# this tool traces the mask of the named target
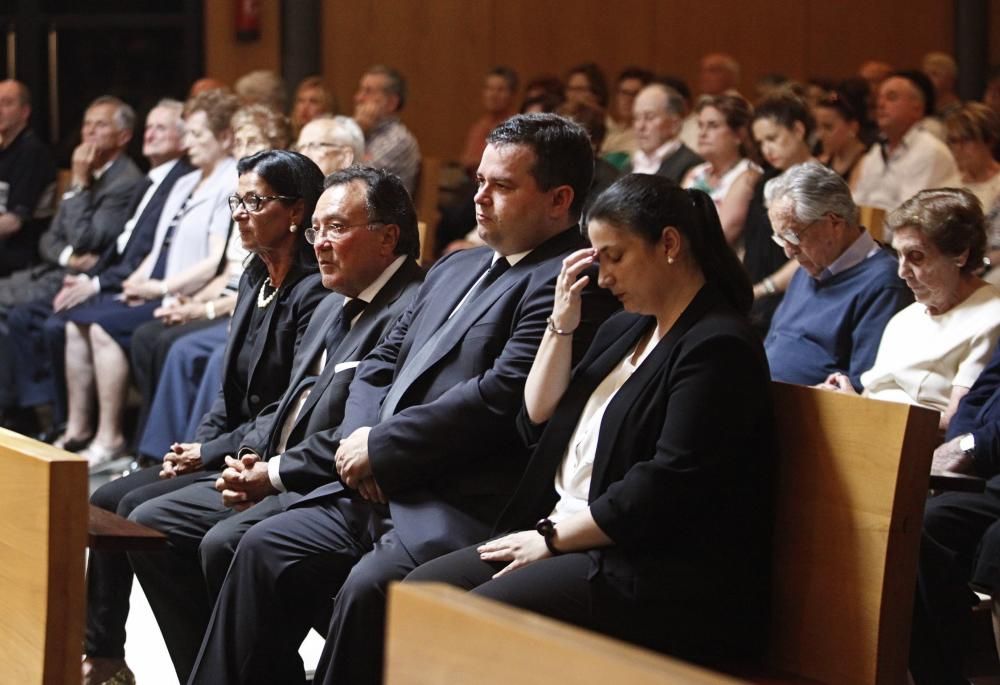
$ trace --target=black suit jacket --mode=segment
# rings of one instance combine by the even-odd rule
[[[119,292],[123,281],[129,277],[147,255],[152,247],[158,222],[166,199],[177,179],[194,169],[185,159],[179,159],[161,182],[138,218],[123,251],[119,252],[115,241],[104,250],[96,266],[90,270],[89,275],[99,277],[101,292]],[[128,214],[130,219],[145,193],[146,185],[139,183],[136,188]]]
[[[684,144],[682,143],[678,149],[673,153],[665,158],[658,169],[656,175],[662,176],[680,184],[688,170],[704,161],[701,157]],[[632,173],[631,162],[626,168],[626,173]]]
[[[335,436],[343,418],[348,391],[359,362],[381,341],[413,300],[423,279],[423,271],[412,258],[408,258],[378,292],[334,351],[328,354],[324,369],[311,386],[310,394],[298,413],[280,459],[279,474],[283,485],[290,491],[306,492],[337,478],[333,460],[339,441]],[[324,348],[328,327],[341,310],[345,299],[343,295],[331,292],[319,305],[313,315],[295,360],[287,392],[257,417],[253,429],[244,438],[240,451],[249,450],[268,460],[275,455],[282,429],[290,411],[294,409],[303,384],[309,382],[309,371]],[[338,372],[337,366],[348,364]]]
[[[379,410],[389,388],[409,356],[416,353],[447,320],[465,294],[485,270],[493,252],[487,247],[459,252],[439,261],[430,272],[416,299],[385,340],[361,363],[350,389],[342,430],[345,437],[361,426],[372,426],[367,445],[374,476],[388,498],[396,534],[418,563],[481,539],[507,500],[524,467],[529,452],[516,435],[515,418],[523,400],[523,386],[552,309],[555,281],[565,255],[587,245],[575,225],[541,244],[502,275],[477,298],[458,309],[450,323],[450,334],[401,398],[393,415],[378,423]],[[596,288],[594,281],[584,293],[583,320],[574,337],[575,359],[581,357],[598,325],[619,305],[609,294]],[[339,482],[318,489],[309,499],[341,490]]]
[[[286,277],[279,295],[268,307],[261,325],[263,329],[255,338],[249,375],[244,384],[245,392],[239,392],[240,384],[235,381],[236,361],[250,322],[253,308],[257,306],[257,291],[266,274],[256,260],[243,274],[231,323],[223,363],[223,383],[212,409],[202,420],[196,432],[195,441],[201,443],[202,460],[206,471],[221,466],[225,455],[236,455],[243,436],[251,427],[253,418],[263,409],[278,399],[287,386],[296,350],[301,342],[313,311],[327,292],[314,265],[307,267],[295,266]]]
[[[600,610],[620,611],[613,602],[697,602],[712,616],[711,608],[733,612],[734,620],[760,621],[766,606],[770,549],[770,486],[776,447],[767,363],[760,340],[745,318],[734,313],[712,286],[705,286],[662,340],[609,402],[601,422],[588,499],[593,518],[615,545],[591,552],[591,578],[598,579]],[[553,484],[580,416],[593,391],[656,322],[650,317],[622,313],[609,320],[600,330],[590,350],[578,366],[551,419],[543,426],[532,426],[522,412],[518,424],[525,439],[535,444],[529,467],[496,528],[498,532],[527,529],[551,512],[558,498]],[[727,587],[721,598],[713,588]]]

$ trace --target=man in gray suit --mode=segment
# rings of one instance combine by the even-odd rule
[[[636,136],[637,149],[630,160],[625,172],[656,174],[680,183],[687,171],[703,160],[680,140],[680,133],[683,122],[685,106],[683,97],[672,88],[661,83],[654,83],[645,87],[636,98],[633,110],[633,125]]]
[[[41,237],[39,244],[41,263],[15,271],[0,280],[0,362],[9,365],[0,369],[0,379],[5,381],[3,391],[11,391],[10,365],[14,363],[9,316],[15,307],[39,301],[51,302],[63,285],[66,276],[85,273],[97,264],[101,254],[118,236],[129,217],[133,195],[145,177],[124,151],[132,136],[136,116],[131,107],[113,96],[102,96],[93,101],[86,110],[81,131],[82,142],[73,152],[71,185],[62,198],[59,208],[48,229]],[[16,401],[0,392],[0,423],[23,432],[34,429],[30,422],[31,414],[9,409]],[[29,418],[27,424],[11,418],[10,413]]]
[[[117,98],[103,95],[91,103],[85,114],[81,132],[83,140],[74,151],[72,158],[72,181],[49,228],[41,238],[39,248],[42,264],[20,270],[0,280],[0,327],[9,307],[43,298],[53,298],[62,286],[64,275],[85,272],[96,264],[101,253],[117,237],[128,218],[129,205],[135,186],[144,176],[124,151],[132,137],[135,115],[131,107]]]

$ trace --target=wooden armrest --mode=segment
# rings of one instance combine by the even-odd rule
[[[111,551],[159,550],[165,547],[167,539],[165,534],[90,504],[88,528],[89,540],[88,544],[90,548]]]
[[[930,476],[929,486],[930,490],[981,493],[985,490],[985,479],[975,476],[942,472],[932,472]]]

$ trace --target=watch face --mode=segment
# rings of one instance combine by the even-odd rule
[[[959,447],[966,455],[971,456],[973,455],[975,448],[975,443],[974,434],[969,433],[962,436],[959,442]]]

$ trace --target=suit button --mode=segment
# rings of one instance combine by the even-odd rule
[[[254,394],[249,397],[250,404],[259,404],[261,400],[259,395]]]

